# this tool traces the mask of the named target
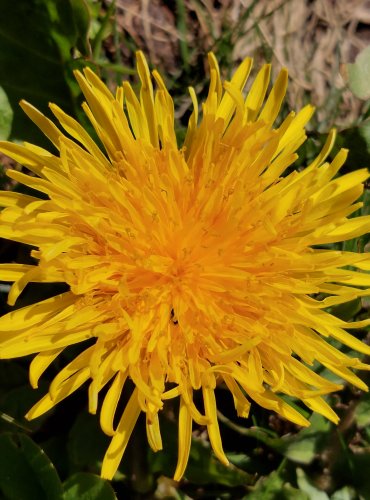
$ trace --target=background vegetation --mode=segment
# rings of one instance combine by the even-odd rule
[[[81,95],[73,76],[73,69],[89,65],[113,88],[125,78],[136,83],[134,53],[139,48],[145,52],[151,65],[159,68],[175,100],[178,132],[180,139],[192,105],[186,86],[193,85],[200,99],[206,95],[208,81],[206,53],[212,49],[218,58],[224,77],[228,78],[238,62],[248,55],[255,56],[256,66],[265,61],[272,61],[274,74],[284,65],[288,67],[291,79],[285,109],[297,109],[307,102],[317,105],[317,113],[310,125],[308,142],[301,148],[298,167],[302,168],[317,153],[330,127],[337,126],[340,132],[336,147],[347,146],[352,150],[344,170],[350,171],[370,164],[370,49],[365,49],[370,39],[370,2],[354,0],[222,0],[115,0],[0,0],[0,138],[44,144],[45,140],[20,110],[17,102],[23,97],[48,114],[47,104],[54,101],[89,127],[81,111]],[[30,358],[0,362],[0,498],[20,500],[192,499],[309,500],[349,500],[370,499],[370,396],[348,385],[341,393],[330,396],[330,402],[342,419],[337,428],[317,414],[310,417],[311,427],[303,430],[256,406],[247,421],[236,418],[230,395],[220,387],[218,394],[219,416],[225,449],[232,465],[227,469],[212,456],[204,427],[195,427],[190,462],[183,481],[179,484],[171,480],[177,453],[176,408],[168,408],[162,416],[164,451],[156,454],[150,451],[143,434],[143,422],[139,422],[114,482],[109,483],[99,478],[100,465],[108,440],[99,428],[97,418],[88,414],[85,393],[80,391],[62,403],[53,411],[31,423],[25,421],[23,415],[46,391],[62,360],[49,369],[39,390],[32,390],[28,383],[27,370]],[[30,262],[29,248],[2,239],[0,250],[0,262]],[[334,309],[333,313],[347,320],[363,318],[369,314],[370,299],[360,299]],[[19,307],[54,294],[55,286],[28,286],[17,303]],[[1,155],[1,188],[21,191],[25,189],[5,177],[6,168],[24,168]],[[369,251],[369,235],[336,246],[355,251]],[[3,282],[0,286],[0,313],[7,313],[6,296],[9,284]],[[369,213],[370,194],[366,189],[362,213]],[[76,353],[74,346],[64,356],[64,362]],[[363,331],[356,334],[368,341],[370,333]]]

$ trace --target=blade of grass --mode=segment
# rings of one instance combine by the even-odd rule
[[[184,69],[187,73],[189,69],[189,52],[186,37],[187,30],[186,25],[186,10],[185,5],[183,0],[176,0],[177,22],[177,28],[180,34],[179,44],[180,46],[180,51],[182,59]]]

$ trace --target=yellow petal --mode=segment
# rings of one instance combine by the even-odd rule
[[[115,432],[113,425],[114,418],[118,403],[122,393],[123,387],[127,378],[127,373],[119,371],[116,376],[104,399],[100,415],[100,424],[102,429],[105,434],[112,436],[116,433]]]
[[[271,65],[265,64],[258,73],[253,83],[245,101],[246,121],[254,121],[256,118],[264,100],[267,90],[270,79]]]
[[[20,100],[20,105],[29,118],[35,123],[57,148],[59,148],[59,138],[63,133],[56,127],[54,123],[33,106],[24,100]]]
[[[34,325],[44,323],[55,315],[60,311],[68,307],[76,301],[76,297],[70,291],[65,293],[61,294],[37,303],[11,312],[5,315],[0,318],[0,331],[2,332],[13,331],[17,329],[26,329]]]
[[[183,398],[180,398],[180,404],[178,420],[178,460],[174,476],[174,481],[180,481],[186,469],[189,458],[191,446],[192,432],[192,417],[187,405]]]
[[[207,428],[210,441],[213,450],[218,459],[225,465],[229,465],[229,462],[223,450],[221,438],[219,428],[217,416],[217,409],[214,391],[214,389],[207,387],[202,386],[204,404],[205,408],[205,413],[209,421]]]
[[[163,446],[162,447],[162,442],[159,424],[158,413],[156,413],[150,417],[147,413],[146,418],[146,430],[147,434],[148,442],[152,450],[155,452],[162,450]]]
[[[312,410],[322,415],[333,422],[334,424],[338,424],[339,420],[338,416],[328,404],[320,397],[314,398],[307,398],[302,401]]]
[[[25,417],[29,420],[36,418],[48,411],[61,401],[77,390],[83,383],[87,381],[90,375],[90,372],[88,368],[86,368],[78,372],[69,379],[63,383],[63,384],[59,389],[58,394],[55,395],[54,399],[51,398],[50,394],[48,394],[32,407],[26,415]]]
[[[253,62],[251,58],[246,58],[240,65],[237,70],[234,74],[231,80],[230,84],[230,88],[234,88],[237,90],[241,91],[244,87],[249,75]],[[233,98],[227,93],[223,97],[217,110],[216,118],[221,118],[224,120],[225,126],[229,123],[231,117],[235,109],[235,102]]]
[[[55,349],[48,351],[42,352],[36,355],[32,361],[30,365],[29,371],[29,375],[30,383],[33,388],[37,388],[39,379],[44,372],[57,357],[65,348],[58,348],[60,349]]]
[[[113,437],[106,453],[104,457],[101,472],[101,476],[106,479],[111,480],[117,470],[125,450],[134,427],[141,411],[137,398],[139,390],[135,389],[128,402],[123,413],[117,428],[116,433]]]
[[[145,114],[148,125],[151,144],[155,147],[159,147],[156,117],[154,106],[154,95],[148,65],[144,55],[141,51],[137,51],[136,53],[138,73],[142,84],[140,92],[141,106]]]
[[[266,103],[259,116],[259,119],[264,121],[268,123],[272,123],[276,118],[280,109],[283,100],[285,96],[288,80],[288,72],[284,67],[280,72],[275,82],[267,100]]]

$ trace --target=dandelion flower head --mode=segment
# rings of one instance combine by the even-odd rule
[[[209,55],[210,81],[208,96],[199,111],[195,90],[189,88],[193,107],[184,143],[179,146],[174,129],[174,104],[161,76],[154,70],[152,80],[146,60],[140,51],[137,55],[137,69],[142,84],[138,96],[127,81],[113,94],[90,68],[75,74],[86,100],[82,106],[102,146],[98,145],[80,124],[54,104],[49,105],[58,125],[24,101],[20,105],[54,145],[56,154],[29,143],[23,145],[1,142],[0,150],[31,170],[31,175],[13,170],[7,173],[13,179],[41,193],[40,197],[11,192],[1,192],[0,237],[31,245],[35,265],[13,263],[0,265],[0,279],[13,282],[7,302],[13,306],[28,282],[67,283],[69,291],[11,312],[0,318],[0,358],[5,359],[35,354],[30,366],[30,385],[37,387],[40,376],[67,347],[81,342],[81,352],[56,375],[47,393],[27,414],[28,419],[39,417],[87,382],[90,413],[100,412],[101,429],[112,439],[102,464],[102,477],[113,478],[140,413],[145,412],[148,443],[154,451],[162,449],[159,414],[169,399],[178,398],[178,461],[174,478],[180,480],[188,463],[193,422],[206,426],[213,452],[227,465],[219,430],[215,389],[221,383],[231,392],[238,416],[248,417],[251,404],[259,405],[305,427],[310,423],[281,397],[282,393],[301,400],[308,408],[337,423],[338,417],[322,396],[342,388],[312,371],[316,361],[343,379],[364,390],[368,388],[352,369],[370,369],[361,359],[344,354],[327,341],[331,338],[360,353],[370,354],[370,347],[345,330],[369,325],[369,320],[347,323],[328,313],[327,308],[370,293],[370,255],[334,250],[324,245],[361,236],[370,229],[370,216],[348,217],[362,205],[358,201],[368,174],[365,168],[337,177],[348,151],[341,149],[331,162],[327,161],[336,134],[332,131],[318,157],[302,171],[287,169],[297,160],[297,150],[306,139],[304,127],[313,113],[312,105],[287,115],[278,127],[274,126],[287,87],[287,70],[282,70],[269,93],[270,65],[263,65],[245,98],[243,91],[253,62],[248,58],[241,63],[230,81],[222,83],[216,57]],[[127,384],[135,387],[122,411],[120,397]],[[201,395],[202,405],[194,404],[194,391]]]

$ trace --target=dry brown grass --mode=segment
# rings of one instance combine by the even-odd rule
[[[254,22],[258,25],[258,30],[249,29],[247,35],[238,40],[234,49],[234,56],[243,57],[251,53],[260,54],[259,45],[264,44],[271,50],[275,71],[280,66],[288,67],[291,80],[288,95],[288,101],[291,107],[300,107],[308,99],[318,108],[317,117],[320,129],[326,129],[333,125],[347,126],[354,122],[361,112],[362,104],[347,88],[346,75],[343,64],[353,61],[358,52],[370,42],[370,2],[361,0],[317,0],[313,1],[303,0],[292,0],[288,1],[274,0],[258,2],[247,21],[248,27],[252,28]],[[242,8],[243,2],[235,2]]]
[[[254,56],[257,66],[267,59],[272,61],[275,75],[283,65],[289,69],[291,80],[287,97],[289,106],[295,110],[309,100],[317,107],[316,122],[312,126],[324,132],[334,125],[344,128],[354,123],[361,115],[363,104],[348,90],[344,63],[353,62],[358,52],[370,42],[370,1],[350,0],[184,0],[186,31],[178,29],[178,17],[175,12],[177,1],[151,0],[116,0],[116,20],[119,31],[133,40],[137,47],[143,49],[148,55],[153,64],[161,67],[168,74],[179,77],[179,66],[182,62],[180,44],[182,40],[188,45],[190,65],[211,50],[215,50],[217,56],[222,58],[223,63],[231,67],[246,56]],[[122,43],[123,56],[131,57],[129,48]]]

